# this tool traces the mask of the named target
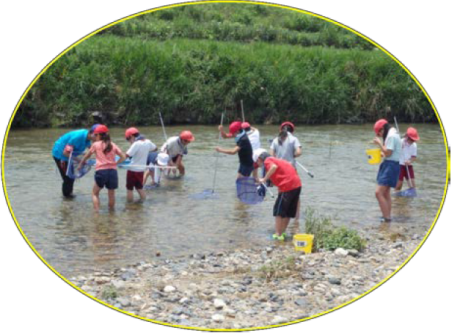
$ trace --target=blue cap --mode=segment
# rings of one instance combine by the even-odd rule
[[[95,129],[99,126],[101,125],[99,124],[95,124],[91,127],[90,132],[91,133],[93,133]]]

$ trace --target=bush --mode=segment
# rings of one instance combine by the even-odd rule
[[[337,227],[333,225],[330,217],[319,216],[314,209],[307,208],[306,214],[307,214],[305,226],[306,226],[306,233],[314,235],[313,251],[318,251],[319,249],[328,250],[334,250],[338,248],[362,250],[366,246],[364,239],[360,237],[356,231],[343,226],[341,227]]]

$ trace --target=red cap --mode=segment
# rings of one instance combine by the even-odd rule
[[[185,130],[187,131],[182,131],[180,135],[180,139],[186,141],[191,142],[195,140],[194,136],[193,136],[192,132]]]
[[[388,124],[388,121],[384,119],[381,119],[377,121],[374,125],[374,130],[377,135],[384,126],[386,124]]]
[[[103,125],[98,125],[100,126],[97,126],[93,133],[96,134],[100,134],[107,133],[109,132],[109,128],[108,130],[107,126]]]
[[[132,128],[128,128],[125,132],[125,138],[127,139],[132,136],[136,134],[139,134],[139,130],[137,128],[131,127]]]
[[[232,122],[229,126],[229,131],[232,135],[236,133],[241,130],[242,126],[242,123],[239,121],[234,121],[236,122]]]
[[[414,141],[418,141],[420,139],[416,129],[412,127],[409,127],[406,132],[407,136]]]
[[[251,127],[250,123],[246,122],[244,122],[241,124],[241,128],[243,129],[250,128]]]
[[[290,126],[292,128],[292,132],[294,132],[295,127],[294,124],[288,121],[283,123],[282,123],[280,127],[280,132],[284,126]]]

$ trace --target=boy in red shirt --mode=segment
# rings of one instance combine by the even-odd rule
[[[290,162],[272,157],[267,152],[263,152],[258,156],[254,156],[254,158],[259,167],[265,166],[266,173],[264,177],[259,179],[260,183],[265,183],[268,179],[276,186],[278,187],[279,193],[273,209],[273,216],[275,216],[275,233],[272,237],[276,240],[284,241],[286,236],[285,232],[290,221],[290,218],[295,218],[302,185],[297,172]]]

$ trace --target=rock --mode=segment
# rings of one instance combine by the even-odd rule
[[[359,251],[355,249],[352,249],[348,251],[348,255],[352,256],[353,257],[358,257],[359,255]]]
[[[297,299],[296,301],[295,299],[295,304],[298,305],[298,306],[303,308],[308,306],[308,301],[305,299]]]
[[[341,284],[341,279],[334,277],[330,277],[328,280],[328,281],[330,284],[339,285]]]
[[[169,293],[176,291],[176,288],[172,286],[169,285],[167,286],[163,289],[164,292]]]
[[[190,300],[188,299],[190,298],[184,297],[180,299],[179,302],[180,304],[184,304],[189,303]]]
[[[224,321],[225,319],[225,317],[223,315],[219,314],[215,314],[212,316],[212,320],[215,322],[220,323]]]
[[[124,288],[125,284],[125,282],[118,280],[114,280],[113,279],[112,284],[116,289],[120,289]]]
[[[223,300],[219,299],[214,299],[214,303],[213,303],[215,308],[217,309],[221,309],[225,307],[226,305],[226,304]]]
[[[346,250],[342,248],[337,248],[334,252],[334,254],[340,256],[344,256],[344,257],[348,255],[349,252]]]
[[[276,316],[272,319],[271,324],[274,325],[275,325],[287,322],[288,320],[287,318],[280,316]]]

